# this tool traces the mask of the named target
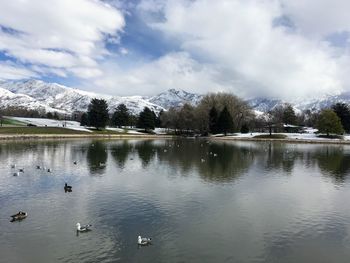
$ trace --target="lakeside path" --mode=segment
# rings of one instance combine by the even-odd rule
[[[177,138],[177,136],[168,135],[164,135],[156,134],[158,135],[144,134],[0,134],[0,140],[27,140],[32,139],[36,140],[47,139],[107,139],[138,139],[136,138],[145,139],[170,139]],[[243,141],[266,142],[274,142],[293,143],[316,144],[329,144],[346,145],[350,145],[350,140],[332,139],[326,139],[324,138],[320,139],[312,138],[314,139],[291,138],[285,138],[281,139],[275,138],[261,138],[234,136],[220,137],[203,137],[203,139],[211,140],[216,141]]]
[[[159,139],[157,138],[165,139],[169,139],[174,137],[170,135],[161,135],[139,134],[0,134],[0,140],[15,140],[38,139],[71,139],[69,138],[77,139],[82,138],[80,139],[86,138],[91,139],[89,138],[98,139],[126,139],[131,138],[154,139]]]
[[[323,139],[325,138],[319,139],[309,139],[289,138],[278,139],[276,138],[262,138],[244,137],[240,137],[229,136],[225,137],[210,137],[210,140],[227,141],[245,141],[266,142],[273,142],[294,143],[315,144],[331,144],[346,145],[350,145],[350,140],[332,139]]]

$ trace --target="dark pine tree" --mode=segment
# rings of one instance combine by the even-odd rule
[[[161,127],[162,126],[161,123],[161,115],[165,113],[164,112],[162,109],[156,117],[155,122],[155,127]]]
[[[81,115],[80,126],[87,126],[89,125],[88,118],[88,114],[86,113],[84,113]]]
[[[215,134],[219,132],[218,121],[218,117],[219,119],[218,113],[215,107],[213,106],[209,112],[209,129],[210,133]]]
[[[53,114],[50,112],[49,111],[46,115],[46,118],[51,119],[53,119]]]
[[[112,124],[118,127],[124,126],[128,126],[130,122],[130,116],[129,111],[125,104],[120,104],[116,109],[112,117]]]
[[[227,134],[227,132],[231,132],[233,129],[233,124],[232,117],[228,110],[226,105],[222,111],[219,116],[218,123],[219,131],[224,133],[225,137]]]
[[[249,126],[245,123],[244,123],[241,128],[241,133],[248,133],[249,131]]]
[[[350,111],[349,106],[344,103],[336,103],[336,104],[332,106],[333,111],[335,112],[340,119],[343,127],[347,134],[348,133],[350,132]]]
[[[94,98],[95,99],[92,99],[90,104],[88,108],[88,120],[89,124],[97,129],[106,127],[107,124],[109,119],[108,108],[107,102],[106,101],[102,99],[98,99]]]
[[[153,111],[152,111],[147,107],[145,107],[143,111],[140,113],[138,121],[138,127],[140,128],[144,128],[145,130],[145,131],[156,128],[155,127],[155,115]]]

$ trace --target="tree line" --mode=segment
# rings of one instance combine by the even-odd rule
[[[88,108],[87,112],[75,112],[71,115],[62,114],[55,112],[46,112],[42,109],[38,110],[30,110],[18,107],[10,107],[0,110],[0,115],[7,116],[37,117],[80,121],[82,126],[90,126],[99,129],[106,127],[108,125],[116,127],[136,127],[144,129],[146,131],[150,131],[157,127],[165,128],[176,134],[200,134],[204,135],[211,134],[238,132],[246,133],[251,132],[282,132],[295,131],[304,126],[317,128],[319,132],[327,135],[336,134],[350,133],[350,110],[349,105],[342,103],[337,103],[326,109],[318,111],[308,109],[302,112],[296,111],[291,104],[286,103],[273,108],[269,112],[260,114],[252,110],[244,100],[230,93],[209,93],[203,97],[197,106],[185,104],[180,107],[173,107],[166,111],[162,111],[157,114],[146,106],[141,113],[137,115],[131,113],[125,104],[119,104],[112,114],[109,113],[107,101],[100,99],[93,98]]]

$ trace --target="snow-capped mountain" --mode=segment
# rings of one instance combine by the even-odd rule
[[[257,111],[263,112],[267,112],[277,107],[286,103],[290,103],[296,111],[296,112],[300,112],[306,110],[314,111],[318,111],[325,108],[329,108],[333,105],[339,102],[344,103],[350,105],[350,92],[345,92],[340,94],[334,95],[325,95],[324,97],[312,99],[301,99],[289,102],[283,100],[277,99],[262,98],[258,98],[247,100],[248,105]]]
[[[247,100],[248,105],[253,109],[256,111],[263,112],[267,112],[271,110],[280,105],[283,105],[284,103],[283,101],[278,99],[260,98],[257,98],[253,99]]]
[[[152,110],[157,113],[162,110],[166,110],[172,107],[182,106],[186,103],[197,105],[203,96],[198,94],[190,93],[182,90],[170,89],[153,97],[131,96],[113,96],[84,91],[68,87],[54,83],[49,83],[39,80],[29,80],[25,81],[0,81],[0,108],[16,107],[39,110],[46,112],[71,113],[75,111],[86,111],[92,98],[106,99],[111,113],[119,104],[124,103],[134,115],[141,112],[144,107],[148,107]],[[297,100],[291,103],[296,111],[299,112],[307,109],[314,111],[329,107],[338,102],[350,104],[350,91],[335,95],[328,95],[318,99]],[[282,105],[287,102],[279,99],[263,98],[254,98],[246,101],[256,112],[266,112],[280,105]]]
[[[109,105],[109,109],[112,113],[119,104],[124,103],[132,113],[137,114],[142,111],[144,107],[148,107],[153,111],[158,112],[165,109],[139,96],[130,96],[126,97],[106,95],[83,91],[78,89],[75,89],[54,83],[48,83],[38,80],[29,80],[27,81],[20,81],[0,82],[0,107],[5,108],[11,106],[33,109],[39,109],[47,112],[51,111],[55,111],[63,113],[71,113],[75,111],[86,111],[92,98],[105,99]]]
[[[184,105],[186,103],[188,103],[194,106],[197,105],[203,96],[201,95],[196,94],[187,92],[183,90],[170,89],[166,91],[155,96],[148,98],[147,101],[148,101],[155,104],[160,106],[166,109],[168,109],[171,107],[176,107]]]

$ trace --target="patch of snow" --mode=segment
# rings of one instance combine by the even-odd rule
[[[5,118],[7,118],[19,121],[25,123],[35,125],[41,127],[58,127],[65,128],[82,131],[91,132],[90,130],[85,127],[80,126],[80,123],[75,121],[54,120],[53,119],[41,118],[37,118],[17,117],[13,117],[9,116]]]

